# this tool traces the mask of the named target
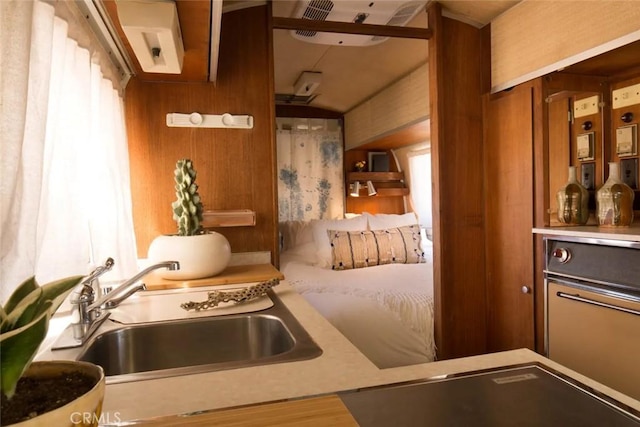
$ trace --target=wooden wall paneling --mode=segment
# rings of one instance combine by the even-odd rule
[[[485,250],[483,176],[482,113],[481,82],[482,44],[479,30],[463,23],[442,17],[441,5],[434,3],[428,7],[429,27],[434,31],[429,43],[429,55],[432,171],[433,187],[434,287],[435,295],[435,336],[439,359],[444,359],[482,353],[486,352]]]
[[[217,83],[142,82],[135,77],[128,86],[125,102],[131,166],[134,221],[139,257],[146,257],[148,245],[156,235],[176,232],[171,213],[171,203],[175,197],[173,186],[173,169],[177,160],[184,157],[191,158],[198,173],[199,191],[206,209],[220,210],[231,209],[249,209],[256,212],[256,227],[221,228],[217,230],[228,238],[233,252],[260,251],[271,251],[273,261],[277,263],[277,211],[276,202],[273,81],[270,63],[271,51],[268,22],[269,15],[268,6],[260,6],[224,14],[220,47],[220,59]],[[168,128],[165,123],[166,113],[195,111],[208,114],[250,114],[254,116],[254,129],[222,129]]]
[[[524,347],[534,348],[533,252],[534,248],[532,231],[533,223],[533,88],[531,84],[523,84],[508,92],[485,98],[485,183],[487,195],[486,200],[486,254],[488,351],[498,351]],[[523,294],[521,286],[528,286],[529,292]]]
[[[546,131],[549,120],[548,106],[545,96],[545,81],[540,78],[531,82],[532,87],[533,137],[533,204],[533,226],[538,227],[548,226],[549,222],[550,193],[549,188],[549,168],[548,161],[550,154],[549,136]],[[532,275],[533,309],[533,327],[534,337],[533,348],[540,353],[544,353],[544,277],[543,272],[545,260],[545,255],[542,235],[532,235],[533,241],[533,264],[526,264],[533,267]],[[530,303],[526,300],[525,306]]]
[[[571,140],[570,124],[568,116],[571,106],[568,98],[564,97],[547,103],[548,131],[548,155],[546,158],[548,162],[548,170],[554,172],[549,174],[548,196],[549,204],[549,220],[546,224],[543,220],[543,225],[557,226],[561,225],[557,218],[558,209],[558,205],[556,197],[556,193],[567,181],[568,175],[568,168],[571,164],[570,153],[572,145]]]
[[[248,181],[244,191],[249,191],[257,216],[255,229],[235,229],[230,232],[243,242],[242,248],[269,248],[248,250],[271,250],[273,264],[278,265],[277,236],[278,232],[277,189],[275,131],[275,97],[273,83],[273,55],[271,19],[271,9],[269,5],[248,8],[223,14],[220,48],[220,56],[216,86],[221,96],[215,97],[217,111],[235,114],[252,114],[254,118],[254,127],[243,141],[230,129],[227,134],[230,145],[244,141],[243,152],[248,160],[241,163],[230,158],[229,169],[218,175],[224,175],[230,183],[241,176]],[[241,206],[233,207],[238,201],[238,195],[222,192],[221,209],[246,208]]]
[[[353,172],[354,168],[355,162],[362,160],[368,161],[368,154],[369,150],[353,149],[345,151],[344,156],[345,184],[345,212],[352,213],[357,213],[368,212],[374,214],[378,213],[395,214],[402,214],[406,212],[404,196],[408,189],[404,188],[404,184],[398,180],[404,177],[403,173],[398,173],[398,168],[390,151],[378,149],[374,151],[389,151],[390,160],[390,173],[378,172]],[[355,180],[360,181],[361,185],[365,185],[367,180],[372,180],[378,193],[376,196],[366,196],[366,190],[361,190],[361,197],[352,197],[349,195],[350,191],[350,184]],[[403,190],[394,193],[394,189]],[[365,170],[369,167],[367,163]]]
[[[355,171],[355,163],[359,161],[368,161],[368,150],[353,149],[351,150],[345,150],[343,160],[345,175],[345,180],[347,173]],[[368,163],[365,167],[366,171],[368,167]]]
[[[379,197],[375,196],[371,197],[363,196],[361,197],[347,197],[345,209],[347,213],[355,213],[359,214],[363,212],[367,212],[373,214],[383,213],[384,214],[401,214],[405,213],[405,206],[402,196],[396,197]]]
[[[604,114],[603,109],[599,109],[597,113],[577,118],[574,118],[573,122],[570,126],[571,140],[571,152],[570,165],[576,166],[579,182],[583,174],[583,168],[592,165],[595,171],[594,180],[594,187],[589,190],[590,194],[589,207],[592,212],[590,216],[589,225],[593,225],[597,224],[595,218],[595,198],[596,190],[604,184],[603,177],[603,167],[606,161],[605,146],[608,136],[605,131]],[[594,147],[594,153],[593,160],[582,160],[578,158],[577,137],[593,133]],[[572,107],[581,100],[594,95],[592,91],[571,96],[571,105]],[[585,129],[587,122],[591,123],[591,129],[587,130]],[[601,102],[604,102],[602,95],[604,94],[599,94]]]

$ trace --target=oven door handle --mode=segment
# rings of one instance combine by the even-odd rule
[[[557,292],[556,296],[563,298],[594,305],[615,310],[638,316],[640,316],[640,311],[603,302],[582,297],[578,294],[570,294],[563,292]]]

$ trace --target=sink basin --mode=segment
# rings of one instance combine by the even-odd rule
[[[77,359],[94,363],[103,367],[108,383],[114,383],[260,365],[308,359],[319,356],[322,352],[294,317],[274,294],[270,293],[274,306],[261,312],[255,313],[148,323],[119,327],[99,333],[86,344]]]

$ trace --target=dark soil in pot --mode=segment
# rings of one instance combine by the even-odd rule
[[[22,377],[19,381],[14,395],[10,401],[2,394],[0,412],[0,425],[4,426],[21,422],[63,406],[91,390],[96,385],[96,379],[80,372],[63,372],[60,376],[46,378]]]

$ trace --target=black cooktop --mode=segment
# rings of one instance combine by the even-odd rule
[[[556,426],[569,427],[640,426],[640,413],[565,376],[539,364],[527,364],[458,375],[448,378],[363,389],[338,394],[361,427],[373,426],[463,426],[542,426],[547,427]]]

